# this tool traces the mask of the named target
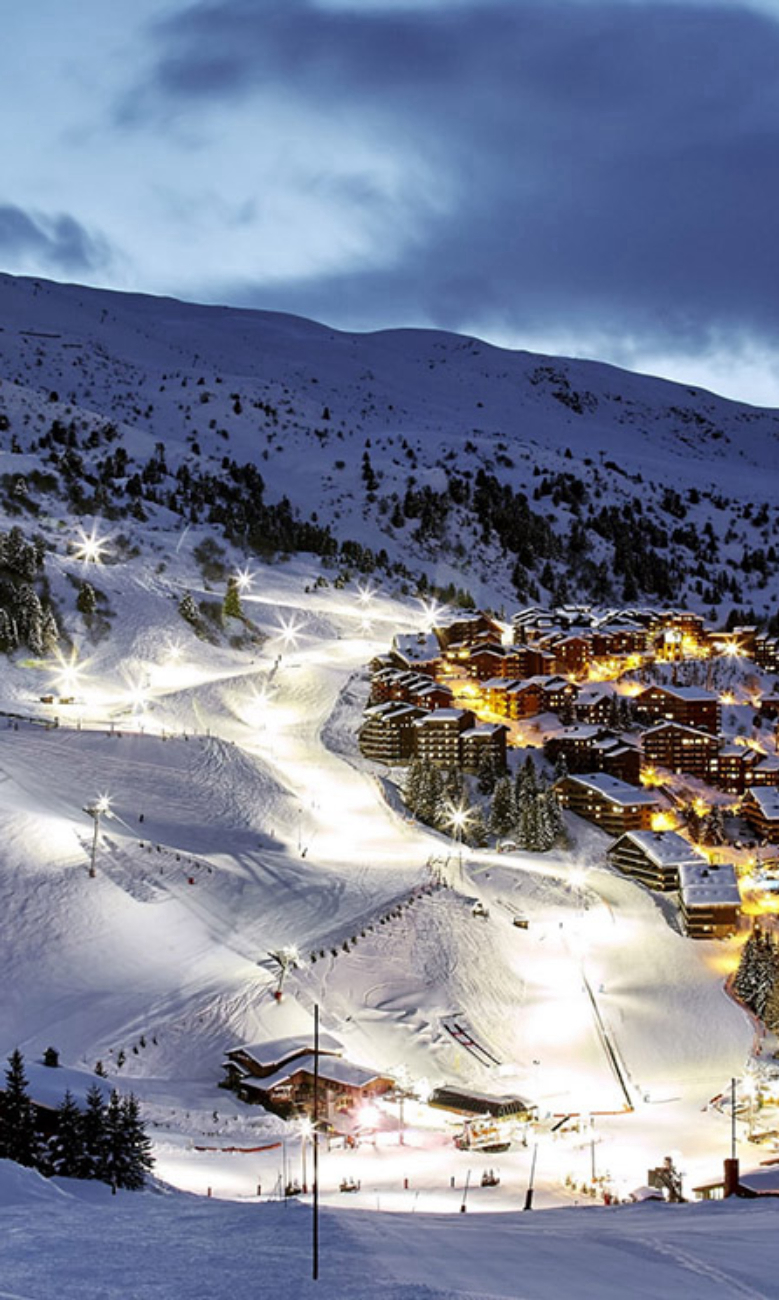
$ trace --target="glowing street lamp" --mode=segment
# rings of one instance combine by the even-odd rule
[[[255,574],[247,568],[240,570],[233,576],[233,580],[240,592],[244,593],[250,591],[255,579]]]
[[[296,644],[303,624],[298,623],[293,619],[286,623],[282,618],[281,624],[277,632],[277,636],[282,642],[286,649],[287,648]]]
[[[83,811],[92,818],[94,823],[89,875],[93,879],[96,875],[96,853],[101,815],[106,816],[111,816],[111,798],[106,794],[101,794],[93,804],[84,807]]]
[[[98,536],[97,527],[94,523],[90,534],[85,533],[82,529],[79,529],[79,536],[80,540],[74,551],[75,558],[85,564],[93,563],[100,564],[108,548],[108,538]]]
[[[463,863],[462,844],[464,831],[471,820],[472,814],[468,808],[461,804],[459,805],[451,804],[445,811],[444,817],[445,823],[452,828],[454,841],[458,846],[458,855],[459,872],[462,877]]]
[[[360,587],[358,589],[358,600],[361,604],[366,605],[373,599],[376,593],[370,586]]]

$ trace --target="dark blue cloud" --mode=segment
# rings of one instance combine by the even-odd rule
[[[108,247],[103,238],[90,235],[82,225],[70,215],[60,214],[53,217],[32,215],[16,205],[0,203],[0,256],[13,262],[31,257],[58,271],[69,274],[84,274],[105,267],[111,259]]]
[[[279,92],[338,128],[346,109],[374,128],[376,149],[404,144],[427,161],[431,189],[455,196],[442,207],[420,200],[413,240],[398,263],[280,287],[224,286],[230,297],[362,323],[428,320],[451,328],[488,320],[518,329],[587,328],[703,347],[714,331],[779,335],[779,260],[775,254],[779,212],[779,24],[765,14],[720,4],[549,0],[495,0],[452,8],[328,10],[309,0],[220,0],[184,8],[153,29],[149,74],[122,103],[123,121],[164,120],[170,112],[195,115]]]

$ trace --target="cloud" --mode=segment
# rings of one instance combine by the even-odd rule
[[[72,216],[63,213],[55,216],[33,215],[13,204],[0,204],[0,257],[23,264],[29,259],[48,266],[60,272],[78,274],[90,273],[106,266],[110,260],[110,252],[107,243],[102,237],[92,235]]]
[[[291,278],[287,286],[262,281],[224,286],[229,296],[354,324],[430,322],[444,327],[542,331],[561,326],[703,350],[716,333],[779,335],[779,261],[774,254],[779,211],[779,81],[779,26],[766,5],[755,8],[710,0],[490,0],[356,7],[340,0],[216,0],[188,6],[150,29],[151,55],[146,75],[123,99],[119,116],[125,126],[256,112],[258,134],[264,129],[260,104],[288,105],[332,126],[332,156],[349,149],[355,122],[371,133],[377,157],[390,150],[427,172],[416,207],[401,184],[408,237],[387,258],[385,247],[334,273]],[[344,201],[344,221],[376,201],[375,191],[356,176]],[[430,204],[435,191],[447,200]]]

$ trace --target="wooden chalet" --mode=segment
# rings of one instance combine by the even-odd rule
[[[503,678],[493,678],[484,683],[483,689],[490,711],[513,720],[534,716],[541,712],[544,706],[544,699],[542,689],[538,682],[533,680],[526,681]]]
[[[575,705],[575,714],[579,722],[590,725],[597,724],[607,724],[611,718],[614,694],[608,687],[596,685],[582,688],[577,697]]]
[[[463,732],[474,729],[476,725],[476,719],[472,711],[453,708],[433,710],[413,723],[415,733],[414,752],[420,760],[433,766],[451,770],[462,766],[462,748],[461,739]]]
[[[611,835],[618,836],[629,830],[650,830],[652,814],[659,809],[659,798],[649,790],[639,789],[619,779],[601,772],[569,775],[558,780],[553,788],[562,806],[592,822]]]
[[[236,1092],[240,1099],[283,1115],[312,1113],[315,1061],[312,1041],[288,1038],[264,1044],[236,1048],[229,1051],[224,1066],[227,1072],[226,1086]],[[340,1043],[329,1035],[321,1033],[318,1061],[320,1117],[333,1123],[340,1112],[347,1112],[357,1105],[389,1091],[395,1084],[391,1077],[342,1059]]]
[[[633,699],[637,715],[650,723],[670,721],[715,735],[719,734],[721,722],[721,707],[718,697],[711,692],[699,687],[686,686],[650,685]]]
[[[580,675],[585,673],[594,656],[591,637],[585,634],[565,633],[560,632],[545,637],[539,641],[539,647],[554,656],[558,671]]]
[[[453,647],[467,647],[486,640],[501,643],[503,631],[501,624],[495,619],[480,610],[472,613],[466,612],[454,614],[439,621],[433,629],[441,650],[445,652],[451,651]]]
[[[391,766],[407,764],[415,754],[416,734],[413,724],[425,713],[421,708],[399,701],[388,701],[371,707],[365,711],[364,720],[358,732],[358,745],[363,756],[372,761],[383,763]]]
[[[506,745],[507,727],[499,723],[479,723],[460,732],[460,767],[463,772],[474,774],[478,772],[484,757],[489,753],[497,771],[503,771],[506,766]]]
[[[741,802],[740,809],[741,814],[760,838],[771,843],[779,843],[779,789],[772,787],[761,788],[752,786],[746,792]]]
[[[441,666],[441,651],[436,637],[431,633],[397,633],[394,638],[390,654],[394,664],[402,668],[411,669],[434,677]]]
[[[607,851],[608,860],[622,872],[651,889],[661,893],[678,889],[680,866],[685,863],[699,863],[704,860],[683,837],[673,831],[657,831],[646,830],[626,832]]]
[[[554,763],[561,757],[564,759],[569,772],[605,772],[637,786],[640,781],[640,752],[635,744],[626,741],[616,733],[594,725],[576,724],[571,726],[558,728],[547,737],[544,748],[546,755]]]
[[[754,649],[754,658],[756,665],[765,671],[779,674],[779,638],[760,634],[755,636]]]
[[[719,738],[709,732],[674,722],[664,721],[646,730],[641,737],[641,746],[645,765],[664,768],[672,772],[694,775],[705,781],[716,782],[719,774]]]
[[[758,765],[761,757],[756,751],[747,746],[732,743],[721,746],[718,757],[718,772],[714,783],[721,789],[731,794],[742,794],[748,786],[753,783],[754,772]],[[774,784],[771,782],[759,782],[763,784]]]
[[[686,932],[691,938],[718,938],[727,936],[737,930],[741,901],[734,864],[714,864],[702,861],[682,863],[679,867],[679,886],[681,913]]]

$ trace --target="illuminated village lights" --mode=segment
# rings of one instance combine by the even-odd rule
[[[293,619],[286,621],[281,618],[280,625],[276,631],[276,638],[281,641],[285,648],[293,647],[297,644],[303,625]]]
[[[357,596],[358,601],[361,605],[366,606],[373,600],[376,594],[375,590],[368,585],[364,586],[359,586]]]
[[[651,829],[654,831],[663,831],[674,830],[678,827],[678,822],[674,814],[668,811],[658,811],[651,814]]]

